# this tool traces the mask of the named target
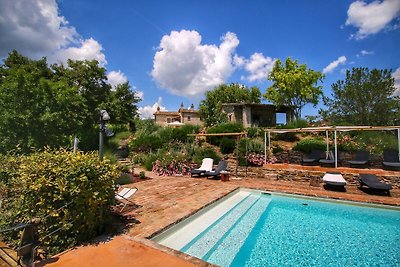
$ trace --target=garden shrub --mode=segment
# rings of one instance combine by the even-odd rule
[[[243,131],[243,127],[242,124],[236,123],[223,123],[216,126],[212,127],[207,130],[207,134],[220,133],[238,133]],[[210,136],[206,138],[208,143],[218,146],[220,144],[221,136]],[[233,139],[236,137],[228,137]]]
[[[195,138],[187,135],[190,134],[194,134],[199,132],[200,131],[200,127],[196,125],[195,125],[186,124],[181,127],[173,129],[173,137],[174,141],[184,142],[189,141],[193,141],[194,139]]]
[[[236,141],[234,139],[226,137],[224,137],[220,140],[220,144],[219,145],[221,153],[226,154],[228,154],[233,153],[236,147]]]
[[[43,237],[56,229],[61,229],[42,241],[42,245],[48,248],[51,254],[57,253],[68,248],[87,241],[104,232],[106,224],[110,222],[111,214],[110,208],[114,201],[115,187],[114,182],[118,176],[118,171],[114,165],[110,165],[107,161],[99,162],[97,153],[93,152],[87,153],[79,152],[75,154],[64,149],[52,150],[46,148],[44,151],[38,151],[25,156],[20,156],[16,162],[15,156],[8,156],[2,159],[2,180],[7,179],[8,187],[7,198],[4,198],[0,207],[0,229],[20,223],[25,223],[36,217],[41,219],[39,231],[39,236]],[[15,245],[19,242],[19,232],[10,233],[3,235],[3,239]]]
[[[367,150],[373,153],[382,154],[385,149],[392,149],[397,150],[397,140],[396,136],[389,132],[380,132],[374,131],[372,132],[367,131],[363,132],[352,132],[345,134],[338,134],[338,147],[340,150],[352,152],[360,150]]]
[[[253,126],[251,127],[250,127],[246,129],[247,133],[247,136],[250,138],[255,138],[260,137],[262,132],[262,128],[257,127]]]
[[[206,158],[211,158],[215,161],[213,162],[217,162],[221,159],[216,152],[212,147],[200,147],[195,149],[194,154],[192,160],[194,162],[197,164],[201,164],[203,159]]]
[[[130,174],[126,173],[121,173],[121,175],[117,178],[116,183],[116,184],[121,185],[129,184],[132,183],[132,178]]]
[[[263,154],[264,152],[264,142],[262,140],[258,139],[247,139],[247,152],[250,153],[252,152],[258,154]]]
[[[151,153],[147,155],[144,161],[144,167],[147,171],[151,171],[153,167],[154,162],[157,160],[157,154],[153,153]]]
[[[129,145],[131,150],[137,152],[148,153],[152,151],[155,151],[163,146],[163,142],[159,136],[157,135],[139,135]]]
[[[326,150],[326,143],[324,140],[320,139],[315,139],[309,138],[311,139],[304,139],[298,142],[293,148],[293,150],[301,151],[305,153],[310,153],[312,150],[317,149],[322,150],[322,151]]]
[[[275,154],[283,152],[284,150],[281,146],[277,145],[275,145],[274,147],[273,145],[272,152],[274,154]]]

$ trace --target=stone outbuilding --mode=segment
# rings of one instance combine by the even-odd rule
[[[200,114],[196,109],[195,111],[193,103],[189,109],[185,109],[183,103],[182,103],[180,108],[177,112],[165,111],[161,111],[159,106],[154,114],[155,122],[157,125],[178,127],[185,124],[200,125],[202,125],[202,121],[200,119]]]
[[[277,106],[270,104],[256,104],[234,103],[226,103],[222,105],[222,112],[227,113],[228,121],[242,123],[244,127],[250,127],[254,126],[265,127],[271,127],[276,126],[277,122],[276,118],[278,113],[282,113],[286,114],[286,122],[293,121],[294,117],[293,109],[286,106],[277,107]]]

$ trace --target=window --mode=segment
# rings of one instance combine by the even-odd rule
[[[167,123],[171,123],[171,118],[167,118]]]
[[[191,117],[189,115],[187,118],[187,121],[191,121]]]

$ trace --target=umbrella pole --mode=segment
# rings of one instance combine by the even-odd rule
[[[266,144],[267,140],[266,142],[267,138],[266,136],[267,134],[265,130],[264,132],[264,164],[266,164],[267,160],[267,146]]]
[[[337,148],[337,132],[335,129],[334,133],[334,137],[335,149],[335,168],[337,168],[337,151],[338,153]]]
[[[400,127],[398,130],[397,128],[398,142],[398,151],[399,155],[398,153],[399,159],[400,162]]]

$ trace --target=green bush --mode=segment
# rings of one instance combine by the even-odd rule
[[[117,178],[116,183],[116,184],[121,185],[129,184],[132,183],[132,179],[130,175],[131,174],[125,173],[123,173]]]
[[[304,119],[300,119],[298,120],[294,120],[291,122],[288,123],[283,127],[289,129],[301,128],[305,128],[309,126],[308,121]]]
[[[360,150],[368,150],[373,153],[382,154],[385,149],[392,149],[397,150],[398,143],[396,136],[389,132],[368,131],[362,132],[358,132],[355,131],[344,134],[338,134],[338,147],[340,150],[352,152]]]
[[[162,127],[156,125],[152,119],[147,119],[143,120],[139,119],[135,119],[136,135],[136,136],[145,135],[149,135],[155,132]]]
[[[211,158],[215,161],[213,162],[217,162],[221,159],[220,158],[214,149],[210,147],[200,147],[195,149],[194,154],[192,160],[194,162],[197,164],[201,164],[203,159],[206,158]]]
[[[322,150],[322,151],[326,150],[326,143],[324,140],[320,139],[304,139],[300,141],[293,147],[293,150],[301,151],[305,153],[310,153],[312,150],[317,149]]]
[[[57,253],[75,245],[88,241],[104,232],[106,224],[110,222],[111,215],[110,208],[114,201],[115,188],[114,183],[118,176],[118,171],[114,165],[110,165],[107,161],[99,162],[97,153],[93,152],[89,153],[77,152],[76,156],[71,152],[63,149],[55,150],[46,149],[39,152],[33,152],[29,155],[18,157],[17,162],[14,156],[7,156],[2,158],[2,180],[7,180],[8,186],[5,199],[4,197],[0,209],[0,229],[20,223],[25,223],[36,217],[41,218],[41,225],[38,236],[42,237],[57,229],[61,229],[42,241],[42,245],[47,247],[50,253]],[[15,232],[1,237],[15,246],[19,241],[19,233]]]
[[[284,150],[281,146],[277,145],[272,148],[272,153],[275,154],[283,152]]]
[[[165,144],[158,135],[140,135],[135,139],[131,142],[129,146],[131,150],[137,152],[148,153],[152,151],[155,151],[160,148]]]
[[[233,153],[236,147],[236,141],[234,139],[226,137],[223,137],[221,140],[219,145],[221,153],[226,154]]]
[[[257,127],[253,126],[254,127],[250,127],[246,129],[247,133],[247,135],[250,139],[251,138],[263,137],[263,133],[262,128]]]
[[[264,141],[260,139],[248,139],[247,142],[247,152],[250,153],[260,154],[264,154]]]
[[[157,159],[157,154],[153,153],[149,153],[151,154],[148,154],[144,161],[144,167],[147,171],[151,171],[154,163]]]
[[[193,143],[194,137],[187,136],[189,135],[187,134],[192,134],[199,133],[200,129],[200,127],[196,125],[194,125],[186,124],[181,127],[173,129],[173,137],[174,141],[184,142],[188,141],[192,141]]]
[[[207,130],[207,134],[222,133],[238,133],[243,131],[243,127],[242,124],[236,123],[223,123],[216,126],[212,127]],[[206,138],[208,143],[218,146],[219,145],[221,141],[220,140],[224,137],[218,136],[211,136]],[[228,137],[233,139],[235,138],[233,137]]]

